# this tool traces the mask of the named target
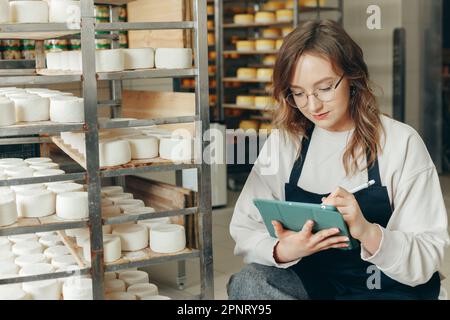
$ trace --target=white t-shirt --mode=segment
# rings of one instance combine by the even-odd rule
[[[378,156],[380,174],[382,185],[387,187],[391,205],[394,210],[386,228],[380,227],[382,231],[382,238],[379,249],[372,256],[361,246],[361,258],[375,265],[388,276],[401,283],[412,286],[426,283],[436,271],[441,269],[445,249],[450,243],[447,227],[447,214],[436,169],[420,136],[413,128],[385,116],[380,117],[386,134],[382,139],[382,152]],[[243,256],[246,263],[255,263],[286,268],[298,262],[299,260],[283,264],[277,264],[273,257],[273,249],[278,240],[270,236],[257,209],[251,201],[256,198],[285,200],[284,187],[287,182],[297,155],[297,145],[283,134],[275,131],[266,142],[251,172],[236,204],[230,227],[230,233],[236,243],[235,254]],[[340,186],[348,190],[368,181],[367,170],[363,170],[351,177],[346,176],[342,160],[344,151],[353,131],[341,132],[332,132],[316,127],[313,133],[298,186],[307,191],[320,194],[330,193]],[[367,160],[364,155],[361,163],[365,165]]]

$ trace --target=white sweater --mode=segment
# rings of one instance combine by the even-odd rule
[[[422,140],[416,131],[407,125],[383,116],[382,121],[387,137],[382,139],[382,152],[378,157],[382,185],[387,187],[390,201],[394,210],[386,228],[380,227],[382,231],[382,238],[379,249],[372,256],[361,246],[361,258],[375,265],[388,276],[401,283],[412,286],[426,283],[436,271],[440,270],[446,246],[450,243],[447,227],[447,214],[436,169]],[[295,159],[297,150],[294,142],[280,133],[274,132],[266,142],[250,174],[237,202],[230,226],[230,233],[236,243],[234,254],[243,256],[246,263],[255,263],[286,268],[298,262],[299,260],[283,264],[277,264],[273,256],[273,249],[277,240],[270,236],[257,209],[252,202],[253,198],[276,199],[285,200],[284,186],[288,181]],[[324,194],[333,192],[339,185],[347,190],[368,181],[367,169],[349,178],[346,177],[342,160],[347,141],[352,132],[330,132],[316,127],[313,133],[301,176],[298,185],[305,190],[315,193]],[[365,156],[361,163],[366,163]]]

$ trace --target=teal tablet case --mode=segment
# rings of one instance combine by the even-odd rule
[[[339,248],[342,250],[351,250],[359,247],[359,242],[352,238],[348,230],[348,228],[342,216],[334,206],[324,206],[317,204],[295,202],[261,199],[254,199],[253,202],[258,209],[271,236],[277,238],[271,221],[275,220],[280,222],[287,229],[297,232],[301,230],[306,221],[311,220],[315,222],[313,229],[313,234],[324,229],[337,228],[341,231],[339,236],[347,236],[350,240],[350,246],[346,248]]]

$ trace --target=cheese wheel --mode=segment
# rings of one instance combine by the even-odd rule
[[[7,201],[13,199],[15,199],[15,194],[13,190],[11,188],[7,187],[0,187],[0,201]]]
[[[132,294],[127,292],[111,292],[113,293],[106,294],[105,297],[106,300],[137,300],[135,295]]]
[[[45,248],[52,247],[63,244],[61,237],[58,235],[48,235],[44,236],[39,239],[39,243],[43,245]]]
[[[275,100],[272,97],[268,96],[257,96],[259,97],[255,97],[255,107],[259,109],[269,109],[274,108],[275,104]]]
[[[254,106],[255,98],[254,96],[237,96],[236,99],[236,105],[243,107],[249,107]]]
[[[268,132],[269,133],[270,133],[272,129],[272,125],[269,123],[262,123],[260,126],[259,131],[261,132],[263,130],[267,130]]]
[[[13,168],[6,168],[4,171],[4,173],[8,176],[12,178],[21,178],[32,177],[34,172],[35,171],[31,168],[27,167],[17,167]]]
[[[23,161],[30,165],[45,163],[49,163],[52,162],[52,159],[47,157],[36,157],[32,158],[28,158]]]
[[[114,279],[106,280],[105,278],[105,294],[108,294],[114,292],[125,292],[126,290],[126,286],[124,281],[119,279]]]
[[[61,175],[65,173],[63,170],[57,169],[42,169],[44,170],[35,171],[33,175],[35,177],[52,176],[57,175]]]
[[[88,228],[76,228],[74,229],[66,229],[65,232],[67,236],[71,237],[75,237],[82,234],[86,234]]]
[[[277,10],[276,13],[276,18],[277,22],[291,22],[293,19],[293,10],[289,9],[283,9],[281,10]]]
[[[149,283],[137,283],[139,284],[134,284],[128,287],[127,292],[134,294],[138,299],[139,299],[143,298],[141,297],[158,295],[159,293],[158,288],[155,284]]]
[[[96,72],[114,72],[123,71],[125,67],[125,60],[124,51],[121,49],[110,49],[106,50],[96,50]]]
[[[12,125],[16,123],[15,108],[14,102],[11,100],[7,98],[0,96],[0,127],[3,126],[7,126]]]
[[[147,296],[141,297],[140,301],[141,300],[171,300],[171,298],[167,296],[159,295],[155,295],[153,296]]]
[[[272,11],[273,11],[285,8],[285,3],[280,1],[268,1],[268,2],[263,4],[262,7],[263,10]]]
[[[110,280],[117,279],[117,275],[115,271],[114,273],[113,271],[111,272],[105,272],[104,275],[104,280],[106,281]]]
[[[36,171],[38,171],[46,169],[58,169],[59,167],[60,166],[56,163],[50,162],[48,163],[42,163],[30,165],[29,167]]]
[[[258,130],[259,126],[259,122],[256,120],[241,120],[239,124],[239,128],[245,130]]]
[[[115,204],[121,200],[132,199],[133,199],[133,194],[131,193],[118,193],[107,197],[108,200],[110,200]]]
[[[262,29],[262,37],[265,38],[272,39],[280,37],[281,35],[280,29],[276,28],[264,28],[266,29]]]
[[[252,79],[256,78],[256,68],[238,68],[237,71],[237,78],[242,79]]]
[[[24,167],[29,166],[21,159],[11,158],[7,158],[5,159],[0,159],[4,161],[0,161],[0,168],[4,170],[4,169],[8,168],[17,167]]]
[[[187,139],[175,137],[176,138],[161,138],[160,141],[159,153],[161,158],[164,159],[170,160],[174,162],[189,161],[192,159],[194,151],[193,149],[194,147],[192,139]]]
[[[255,14],[255,23],[271,23],[275,22],[276,18],[275,17],[275,13],[271,12],[267,12],[261,11]]]
[[[101,194],[104,196],[108,196],[113,194],[122,193],[124,192],[123,187],[119,186],[108,186],[106,187],[102,187],[101,190]]]
[[[156,68],[163,69],[175,69],[192,68],[192,48],[157,48],[155,52],[155,64]]]
[[[84,219],[89,217],[88,196],[88,192],[66,192],[57,194],[56,199],[56,215],[63,219],[73,220],[80,219]]]
[[[236,50],[239,52],[247,52],[254,51],[255,49],[255,41],[249,40],[241,40],[236,42]]]
[[[183,226],[175,224],[162,224],[151,227],[150,231],[150,247],[154,252],[161,253],[172,253],[177,252],[183,250],[186,246],[186,241],[185,230]]]
[[[62,0],[49,0],[49,22],[60,23],[80,22],[80,1]]]
[[[154,48],[132,48],[130,49],[123,49],[124,53],[125,65],[125,70],[136,69],[141,69],[154,68],[154,62],[155,58],[154,53]]]
[[[102,217],[105,218],[110,218],[115,217],[121,215],[121,209],[117,206],[104,206],[106,207],[102,207]]]
[[[9,0],[0,0],[0,23],[9,23]],[[0,92],[1,94],[1,90]],[[2,300],[1,298],[0,300]]]
[[[54,122],[61,123],[75,123],[84,122],[84,100],[81,98],[70,96],[58,96],[50,98],[50,120]]]
[[[269,68],[258,68],[256,77],[257,77],[258,80],[269,81],[271,81],[273,73],[273,69]]]
[[[55,278],[51,280],[37,281],[30,282],[26,282],[22,285],[25,292],[29,294],[33,300],[59,300],[61,293],[61,287],[59,283]],[[45,274],[54,272],[54,268],[50,264],[42,263],[38,263],[24,266],[20,271],[18,275],[24,276],[28,276],[41,274]]]
[[[150,207],[135,207],[133,208],[128,208],[122,212],[124,213],[122,214],[129,215],[137,215],[146,213],[150,213],[155,212],[155,209],[154,209]]]
[[[131,159],[149,159],[153,158],[158,157],[159,151],[159,141],[157,138],[149,136],[138,136],[140,137],[128,138],[125,140],[129,142],[131,151]]]
[[[104,207],[111,206],[113,205],[113,201],[110,201],[112,200],[106,198],[102,198],[101,201],[101,206]]]
[[[0,262],[0,275],[1,275],[12,274],[10,275],[17,274],[19,271],[19,266],[12,262],[6,261],[8,262]]]
[[[48,186],[48,188],[46,188],[56,194],[59,194],[69,192],[79,192],[84,190],[84,189],[83,185],[75,183],[59,183],[61,184],[56,184]]]
[[[275,46],[275,42],[274,40],[266,39],[262,39],[260,40],[256,40],[255,45],[256,50],[259,51],[270,51],[274,50]]]
[[[9,241],[7,237],[0,237],[0,252],[10,251],[11,249],[11,242]]]
[[[19,122],[25,122],[44,121],[49,120],[49,98],[43,98],[37,95],[33,95],[29,94],[23,95],[24,94],[12,96],[10,99],[14,101],[15,105],[16,121]],[[27,2],[35,2],[33,1],[24,1]],[[22,2],[21,0],[16,2]]]
[[[275,65],[276,60],[276,56],[274,55],[268,55],[264,57],[262,62],[264,65],[271,66]]]
[[[9,251],[1,251],[0,249],[0,263],[3,262],[9,262],[14,263],[15,257],[14,253],[13,252],[8,250]]]
[[[8,240],[13,243],[17,243],[25,241],[38,241],[38,237],[34,234],[30,233],[31,234],[21,234],[8,236]]]
[[[66,246],[62,245],[58,245],[56,246],[47,248],[46,250],[45,248],[44,255],[45,255],[47,259],[52,259],[57,256],[62,255],[69,255],[70,253],[69,249]]]
[[[11,186],[11,190],[12,188],[14,192],[19,193],[24,191],[33,190],[45,190],[45,184],[41,183],[37,183],[39,184],[33,184],[21,185]]]
[[[16,202],[14,198],[10,198],[9,200],[0,200],[0,227],[7,226],[13,224],[17,222],[18,216],[16,204]]]
[[[111,140],[107,141],[99,142],[100,167],[115,166],[125,164],[131,161],[131,152],[130,145],[127,141],[121,140]]]
[[[31,254],[18,256],[15,260],[15,264],[22,268],[27,265],[39,263],[47,263],[46,258],[44,254],[40,253],[35,253],[37,254]]]
[[[121,253],[122,249],[120,236],[116,235],[111,235],[103,234],[104,260],[105,263],[110,263],[119,260],[121,257]],[[90,242],[89,239],[85,239],[82,243],[84,259],[90,262],[91,260]]]
[[[51,265],[55,267],[55,269],[60,268],[69,267],[67,266],[75,265],[77,262],[75,258],[71,255],[57,255],[59,256],[54,256],[51,260]]]
[[[254,15],[252,14],[236,14],[235,16],[234,14],[233,20],[235,24],[250,24],[254,22]]]
[[[11,22],[16,23],[45,23],[49,22],[49,16],[48,12],[49,10],[47,2],[43,1],[10,1],[10,18]]]
[[[62,291],[64,300],[93,300],[93,290],[92,279],[76,277],[77,278],[69,278],[65,280],[62,287]]]
[[[58,234],[54,231],[50,231],[48,232],[38,232],[37,231],[36,236],[40,238],[48,236],[54,236]]]
[[[41,244],[35,241],[24,241],[17,243],[12,246],[12,252],[16,255],[18,256],[23,255],[27,255],[37,253],[41,253],[43,252],[43,248]]]
[[[46,55],[46,65],[48,70],[60,70],[62,69],[61,54],[58,52],[47,52]]]
[[[121,200],[116,201],[115,205],[119,207],[123,213],[124,209],[123,211],[122,207],[126,206],[143,207],[141,208],[145,207],[145,202],[139,199],[119,199]]]
[[[29,218],[36,218],[43,217],[51,215],[55,213],[55,194],[48,190],[33,189],[24,191],[16,193],[16,201],[18,213],[20,217]]]
[[[149,239],[147,229],[143,226],[135,224],[128,224],[124,225],[118,225],[113,228],[112,234],[120,236],[121,240],[121,246],[123,251],[137,251],[148,247]]]
[[[121,272],[119,275],[119,279],[123,280],[128,288],[130,286],[136,284],[144,283],[148,283],[149,282],[149,278],[148,273],[147,273],[143,271],[132,270],[132,271]]]
[[[0,288],[0,300],[29,300],[29,298],[28,294],[24,291],[23,292],[22,285],[20,284],[10,284],[8,285],[2,285]],[[0,19],[1,17],[1,11],[0,13]]]

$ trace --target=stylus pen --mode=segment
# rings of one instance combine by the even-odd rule
[[[375,184],[375,180],[371,180],[361,185],[350,190],[349,192],[353,194],[357,192],[367,188]],[[321,207],[321,208],[325,209],[325,206],[322,202]]]

